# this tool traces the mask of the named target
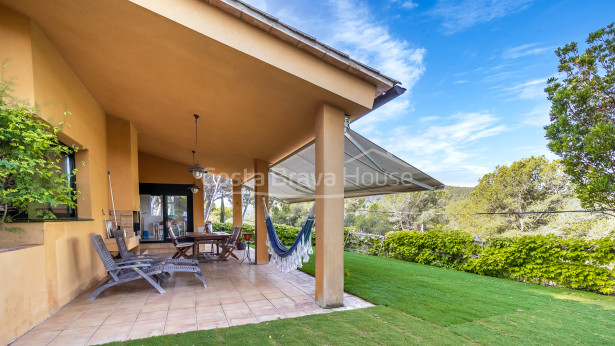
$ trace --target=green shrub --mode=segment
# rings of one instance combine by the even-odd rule
[[[469,234],[458,231],[431,230],[426,232],[411,231],[405,230],[403,231],[387,233],[384,243],[383,250],[390,257],[403,260],[441,267],[462,269],[473,255],[479,251],[479,247],[473,243],[473,239]]]
[[[549,285],[555,284],[572,288],[589,290],[609,294],[615,292],[615,280],[613,280],[613,270],[608,268],[615,260],[614,241],[611,237],[596,240],[568,239],[560,239],[552,235],[529,235],[516,238],[500,238],[490,239],[490,244],[478,258],[469,260],[466,270],[479,274],[510,278],[521,281]]]

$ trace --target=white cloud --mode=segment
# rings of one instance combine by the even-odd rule
[[[532,0],[461,0],[457,1],[451,0],[439,0],[435,7],[430,12],[431,15],[444,19],[442,25],[446,34],[452,34],[469,28],[478,24],[484,23],[524,10],[534,1]]]
[[[497,135],[508,130],[506,126],[499,124],[499,119],[489,113],[464,113],[456,115],[446,120],[447,125],[434,125],[418,133],[412,133],[412,129],[405,127],[396,130],[393,137],[389,139],[389,146],[394,152],[411,153],[415,155],[425,155],[438,158],[437,171],[444,171],[449,169],[451,164],[459,164],[476,155],[473,151],[464,151],[472,144],[481,139]]]
[[[550,123],[549,113],[550,111],[550,106],[548,102],[544,102],[536,106],[529,112],[523,115],[522,120],[522,124],[534,127],[539,127],[541,128]]]
[[[504,88],[504,95],[512,96],[512,99],[531,100],[541,99],[545,99],[546,95],[544,91],[546,84],[547,78],[542,79],[537,79]]]
[[[401,7],[408,10],[411,10],[419,6],[418,5],[418,4],[411,0],[394,0],[394,2],[400,4]]]
[[[469,82],[466,80],[459,80],[452,83],[455,84],[464,84]]]
[[[413,109],[408,98],[402,99],[398,98],[386,104],[360,119],[352,124],[353,129],[363,134],[373,134],[377,133],[376,129],[378,124],[403,116]]]
[[[348,0],[329,0],[333,10],[334,22],[331,26],[330,36],[327,40],[332,46],[344,51],[357,60],[379,69],[384,74],[402,81],[405,87],[410,89],[419,79],[425,70],[423,60],[426,49],[414,47],[408,42],[394,37],[386,25],[375,20],[366,3]]]
[[[510,48],[506,50],[501,54],[504,59],[514,59],[526,56],[534,55],[538,55],[551,52],[556,48],[552,46],[545,47],[540,43],[533,43],[529,44],[525,44],[520,46]]]

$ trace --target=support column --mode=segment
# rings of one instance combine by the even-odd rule
[[[233,192],[232,196],[233,210],[233,227],[242,227],[243,223],[242,216],[242,185],[240,181],[233,181]]]
[[[344,112],[328,105],[323,105],[319,110],[315,119],[315,155],[316,211],[315,222],[316,238],[315,297],[316,303],[325,308],[339,307],[343,305],[344,271],[343,257],[344,223]]]
[[[195,194],[192,195],[193,201],[193,232],[196,232],[198,226],[204,226],[204,187],[202,179],[196,179],[195,184],[199,187],[199,191]]]
[[[269,164],[266,162],[261,160],[255,159],[254,167],[255,179],[254,177],[255,197],[255,254],[255,264],[268,264],[269,260],[268,251],[266,243],[267,237],[267,231],[265,221],[265,214],[262,197],[265,196],[265,203],[268,207],[268,182]]]

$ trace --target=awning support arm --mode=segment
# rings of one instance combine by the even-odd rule
[[[406,182],[417,185],[429,190],[435,190],[435,188],[423,183],[410,178],[405,178],[395,173],[390,172],[381,165],[379,164],[377,160],[358,143],[346,130],[344,136],[370,161],[384,174]]]

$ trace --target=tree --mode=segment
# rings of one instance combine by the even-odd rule
[[[381,212],[382,210],[378,202],[372,204],[368,207],[368,211],[362,212],[356,215],[354,222],[355,229],[361,232],[365,233],[380,234],[384,234],[388,232],[393,230],[393,227],[389,221],[390,214]]]
[[[569,43],[555,52],[559,60],[558,71],[564,74],[564,79],[550,78],[545,90],[552,104],[550,113],[551,123],[545,127],[550,150],[559,156],[566,172],[576,186],[575,190],[584,207],[597,210],[608,209],[612,213],[615,208],[615,50],[615,36],[614,23],[591,34],[586,41],[589,46],[583,54],[579,55],[578,47],[576,42]]]
[[[528,212],[554,211],[560,206],[566,196],[570,186],[568,178],[563,172],[561,165],[556,161],[550,161],[542,157],[532,157],[514,162],[509,166],[497,166],[494,172],[484,175],[470,194],[469,198],[464,204],[464,212],[489,213],[511,213],[503,217],[487,215],[478,217],[470,215],[459,218],[461,225],[469,231],[475,232],[471,227],[480,227],[475,234],[482,233],[487,229],[489,235],[506,231],[511,226],[523,233],[530,232],[539,226],[548,223],[549,214],[540,213],[526,214]]]
[[[63,156],[70,154],[75,148],[68,148],[60,143],[57,137],[62,128],[47,124],[39,117],[34,109],[15,99],[11,95],[10,83],[0,74],[0,186],[0,229],[4,228],[4,224],[12,221],[9,211],[22,212],[27,212],[29,208],[37,204],[47,205],[53,207],[63,204],[72,207],[76,207],[76,197],[68,181],[68,177],[61,174],[60,162]],[[33,212],[35,217],[54,218],[54,214],[50,210],[44,211],[38,211]],[[6,227],[9,231],[18,229]],[[68,176],[76,174],[69,171]]]
[[[444,190],[437,190],[435,191],[427,191],[393,194],[384,196],[380,203],[385,210],[397,212],[390,216],[390,221],[397,225],[397,228],[401,230],[420,230],[422,226],[420,225],[433,226],[444,223],[444,216],[436,213],[442,211],[446,201],[448,192]]]

